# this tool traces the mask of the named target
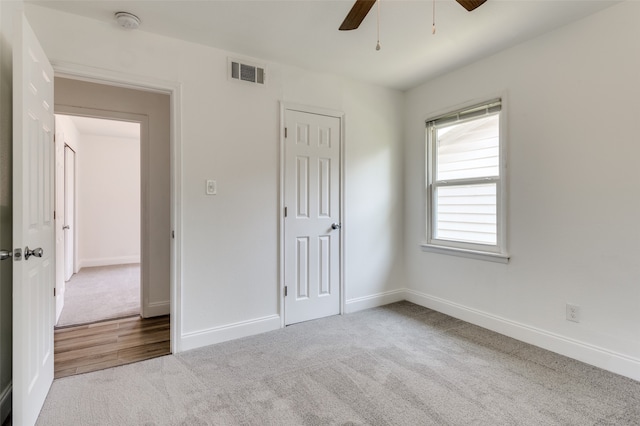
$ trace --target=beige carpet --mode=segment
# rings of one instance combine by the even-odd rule
[[[109,266],[83,268],[66,283],[64,308],[57,325],[58,327],[88,323],[140,314],[140,264],[128,264]]]
[[[494,333],[408,302],[402,302],[375,309],[298,324],[276,331],[112,369],[55,380],[37,423],[42,426],[51,425],[275,425],[581,425],[640,425],[640,383]]]

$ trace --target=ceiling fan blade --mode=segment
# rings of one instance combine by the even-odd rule
[[[352,30],[357,29],[377,0],[356,0],[354,5],[339,28],[340,31]]]
[[[468,11],[470,12],[474,10],[486,2],[486,0],[455,0]]]

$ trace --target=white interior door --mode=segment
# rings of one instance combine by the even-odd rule
[[[340,270],[341,266],[340,247],[340,192],[341,118],[285,109],[284,199],[286,210],[284,224],[285,323],[289,324],[334,315],[340,313]]]
[[[64,250],[65,256],[64,281],[70,280],[74,272],[75,246],[75,169],[76,165],[75,160],[75,151],[68,146],[65,146],[64,151],[64,223]]]
[[[22,257],[14,255],[13,270],[13,400],[12,418],[15,425],[34,425],[53,380],[53,333],[55,317],[54,284],[54,159],[53,70],[25,17],[21,14],[15,21],[15,29],[13,51],[13,138],[13,237],[14,247],[22,250]],[[32,249],[36,255],[30,255]]]
[[[55,287],[56,313],[55,320],[57,324],[64,305],[65,281],[65,234],[64,225],[65,221],[64,206],[64,198],[65,184],[64,179],[65,175],[64,164],[64,149],[65,145],[64,138],[64,134],[56,124],[55,151],[55,244]]]

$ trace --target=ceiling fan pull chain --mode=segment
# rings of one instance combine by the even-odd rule
[[[381,49],[380,40],[380,6],[381,0],[378,0],[377,3],[377,40],[376,51],[378,51]]]
[[[432,31],[432,35],[435,35],[436,31],[436,25],[435,21],[436,11],[436,0],[433,0],[433,18]]]

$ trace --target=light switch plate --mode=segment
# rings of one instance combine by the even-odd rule
[[[217,192],[217,184],[215,180],[206,180],[206,194],[209,195],[215,195]]]

